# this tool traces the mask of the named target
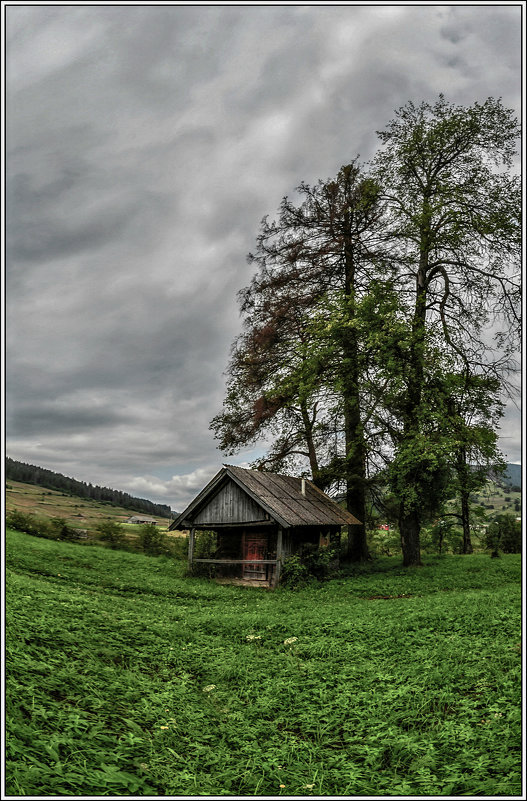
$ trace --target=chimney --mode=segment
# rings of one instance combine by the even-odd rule
[[[305,480],[303,477],[301,480],[301,492],[304,497],[306,496],[306,489]]]

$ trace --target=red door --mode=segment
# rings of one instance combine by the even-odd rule
[[[245,534],[243,540],[243,559],[247,560],[254,559],[260,560],[266,558],[267,546],[267,536]],[[243,578],[248,579],[262,581],[267,580],[267,566],[264,564],[255,564],[245,563],[243,566]]]

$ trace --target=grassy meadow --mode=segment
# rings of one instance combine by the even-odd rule
[[[183,561],[36,538],[9,529],[6,534],[6,734],[6,791],[8,795],[315,795],[520,795],[520,555],[426,556],[423,568],[403,570],[399,558],[384,558],[336,579],[294,591],[281,588],[275,591],[221,585],[198,578],[185,578]]]
[[[50,520],[54,518],[63,519],[70,528],[86,530],[90,539],[98,540],[97,527],[101,522],[111,521],[121,524],[125,535],[132,545],[137,540],[141,529],[140,525],[125,523],[131,516],[141,516],[140,512],[125,509],[106,501],[98,501],[91,499],[84,499],[59,490],[51,490],[40,486],[9,480],[6,485],[6,512],[8,513],[15,509],[27,514],[35,515],[39,519]],[[160,529],[170,537],[181,536],[178,532],[166,533],[170,521],[166,518],[152,516],[157,522]]]

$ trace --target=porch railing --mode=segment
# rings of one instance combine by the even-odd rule
[[[271,564],[276,565],[280,561],[276,559],[268,560],[246,559],[229,559],[193,558],[191,563],[198,562],[206,563],[227,564]]]

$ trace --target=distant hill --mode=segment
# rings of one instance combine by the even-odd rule
[[[521,487],[522,481],[522,476],[521,465],[509,463],[508,462],[504,477],[507,482],[507,486],[516,486]]]
[[[6,456],[5,469],[6,479],[44,487],[48,489],[57,490],[70,493],[78,497],[100,501],[106,501],[123,508],[165,518],[173,517],[172,510],[168,505],[156,504],[146,499],[137,498],[123,492],[80,481],[41,467],[20,462]]]
[[[507,463],[504,473],[500,476],[490,475],[489,478],[505,488],[516,487],[521,487],[522,479],[521,465],[511,463]]]

